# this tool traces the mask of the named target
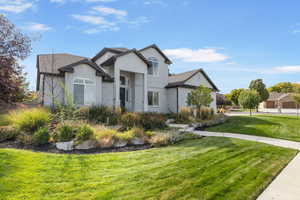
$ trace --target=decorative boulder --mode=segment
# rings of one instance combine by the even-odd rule
[[[73,150],[73,148],[74,142],[72,141],[68,141],[70,142],[57,142],[56,144],[56,148],[60,150],[69,151]]]
[[[98,146],[100,146],[102,148],[112,148],[114,145],[114,141],[115,143],[114,139],[108,138],[102,138],[102,139],[98,141]]]
[[[136,137],[132,138],[130,142],[134,145],[143,145],[145,142],[144,138],[141,138]]]
[[[84,150],[96,148],[97,143],[95,142],[97,141],[91,140],[87,140],[75,146],[75,149],[82,150]]]
[[[115,141],[114,146],[115,147],[120,148],[121,147],[125,147],[128,143],[128,141],[122,140],[118,140],[120,141]]]

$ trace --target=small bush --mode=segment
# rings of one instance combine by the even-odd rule
[[[33,135],[30,135],[23,132],[22,132],[18,134],[17,137],[17,141],[22,144],[25,145],[32,145],[33,143]]]
[[[153,146],[160,147],[158,146],[163,146],[171,144],[173,144],[182,140],[183,138],[180,134],[176,132],[171,133],[165,132],[167,133],[161,132],[156,132],[158,133],[154,133],[152,137],[149,139],[149,143]]]
[[[11,126],[0,126],[0,142],[7,140],[15,139],[17,135],[17,131]]]
[[[182,123],[184,124],[189,123],[193,121],[192,118],[193,120],[193,110],[191,108],[187,107],[182,107],[180,110],[180,111],[177,115],[175,119],[176,123]]]
[[[41,128],[39,128],[33,135],[33,139],[32,137],[33,143],[35,146],[39,146],[44,145],[48,143],[50,137],[48,128],[44,127]]]
[[[128,113],[123,114],[121,118],[121,123],[123,127],[127,129],[130,128],[136,127],[141,125],[141,118],[139,114],[135,113],[128,112]]]
[[[20,131],[23,131],[31,135],[40,128],[45,126],[49,124],[50,120],[50,113],[48,110],[41,108],[35,108],[31,109],[13,111],[11,112],[8,117],[11,124]]]
[[[121,112],[118,108],[114,110],[113,108],[105,106],[91,106],[89,110],[89,121],[95,122],[98,123],[103,123],[109,125],[116,125],[119,123],[121,116]]]
[[[89,118],[89,108],[87,107],[81,107],[75,111],[75,118],[78,120],[88,120]]]
[[[202,120],[208,120],[213,118],[214,114],[214,110],[212,108],[206,107],[201,107],[200,110],[197,110],[197,114],[196,114],[198,121],[199,119]]]
[[[85,124],[83,125],[77,129],[76,136],[75,138],[76,142],[80,143],[90,139],[92,138],[94,132],[92,128],[89,125]]]
[[[61,123],[63,124],[59,124],[52,136],[54,140],[54,141],[59,142],[67,142],[73,140],[75,136],[73,127],[65,123]]]
[[[112,129],[100,129],[102,130],[98,130],[95,132],[95,136],[96,140],[100,147],[105,148],[109,148],[113,147],[114,143],[116,139],[117,131]]]
[[[146,130],[165,129],[167,125],[166,124],[166,117],[163,115],[156,113],[152,113],[148,112],[150,113],[142,113],[140,114],[141,122],[141,127],[142,127]]]

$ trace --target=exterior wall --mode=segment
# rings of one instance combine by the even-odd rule
[[[177,88],[170,88],[168,89],[167,90],[167,98],[168,112],[173,113],[177,113]]]
[[[129,54],[119,57],[117,59],[114,66],[114,75],[115,79],[114,94],[115,95],[114,100],[116,106],[120,105],[119,97],[120,91],[120,74],[124,73],[125,72],[129,72],[134,73],[134,78],[133,85],[134,88],[132,93],[134,94],[133,98],[134,105],[132,105],[132,109],[137,112],[146,111],[147,109],[147,96],[145,96],[147,93],[147,76],[144,76],[144,74],[147,74],[147,66],[137,55],[133,53],[129,53]]]
[[[158,76],[149,75],[147,76],[148,80],[148,91],[159,91],[159,107],[148,107],[148,110],[152,112],[158,112],[165,113],[169,112],[168,105],[167,93],[167,89],[165,89],[165,87],[168,83],[168,76],[169,72],[168,68],[168,64],[165,63],[165,60],[157,50],[153,48],[148,48],[143,51],[139,52],[147,59],[150,57],[155,57],[158,61],[159,64],[158,69]]]
[[[42,96],[43,94],[43,102],[45,106],[52,106],[52,104],[59,103],[63,104],[64,102],[64,87],[63,89],[64,83],[64,77],[53,76],[47,75],[41,75],[40,78],[41,78],[40,83],[40,91]],[[53,98],[54,98],[54,102],[53,103]],[[44,87],[43,85],[44,82]],[[52,91],[53,88],[53,93]],[[53,83],[52,81],[53,79]],[[44,92],[43,90],[44,88]]]
[[[203,75],[203,74],[199,72],[186,82],[186,84],[196,86],[202,85],[209,88],[214,88],[211,85]]]
[[[194,89],[184,88],[178,88],[178,102],[179,112],[181,108],[184,107],[188,106],[186,100],[187,102],[187,98],[188,94]],[[216,92],[211,92],[211,95],[213,99],[212,104],[211,102],[210,107],[214,109],[216,113],[217,109],[216,104]],[[173,97],[176,98],[176,97],[177,96]]]
[[[84,64],[79,65],[74,67],[74,72],[72,73],[66,72],[65,75],[65,85],[68,92],[72,97],[74,96],[73,91],[74,89],[73,84],[75,79],[78,78],[88,79],[94,81],[95,84],[94,89],[87,90],[84,92],[87,92],[87,96],[94,96],[94,100],[90,100],[90,105],[101,105],[102,101],[102,77],[98,76],[96,76],[96,70],[91,67],[85,64]]]
[[[102,64],[103,62],[107,60],[114,55],[117,55],[111,52],[106,52],[106,53],[96,60],[95,63],[98,65]]]

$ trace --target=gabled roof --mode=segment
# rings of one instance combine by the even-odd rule
[[[139,52],[135,49],[131,49],[131,50],[126,51],[122,53],[115,55],[111,57],[107,60],[102,63],[101,66],[107,66],[114,65],[115,62],[117,58],[128,54],[130,53],[134,53],[135,54],[148,66],[150,66],[150,64],[144,56]]]
[[[74,67],[75,67],[81,64],[86,64],[95,69],[96,71],[96,75],[98,76],[102,76],[106,78],[106,80],[113,80],[111,76],[108,74],[95,63],[93,62],[89,59],[84,59],[82,60],[81,60],[77,62],[67,65],[58,69],[61,72],[72,72],[74,71]]]
[[[151,45],[139,50],[139,52],[143,51],[147,49],[152,48],[156,49],[164,58],[166,63],[168,64],[172,64],[172,62],[159,48],[156,44],[153,44]]]
[[[194,87],[194,86],[186,84],[186,82],[190,79],[195,75],[198,73],[202,73],[202,74],[207,80],[210,83],[214,90],[219,91],[219,90],[204,71],[203,69],[196,69],[198,70],[194,70],[186,72],[173,75],[169,76],[168,81],[169,82],[166,88],[183,87],[190,87],[190,88]]]
[[[291,93],[282,93],[274,92],[270,92],[269,95],[269,97],[267,101],[278,101],[286,97],[290,97]],[[292,102],[292,99],[290,98],[287,98],[288,101],[290,99]]]
[[[84,57],[75,55],[64,53],[60,53],[56,54],[43,54],[37,55],[37,64],[38,72],[40,73],[59,74],[59,70],[58,69],[62,67],[79,61],[83,59],[87,59]]]
[[[119,54],[125,52],[129,50],[128,48],[119,47],[113,48],[105,48],[107,47],[104,48],[91,59],[94,62],[99,58],[105,54],[107,52],[111,52],[117,54]]]

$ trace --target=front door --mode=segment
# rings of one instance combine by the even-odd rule
[[[120,87],[120,105],[122,109],[125,109],[125,103],[126,91],[124,87]]]

